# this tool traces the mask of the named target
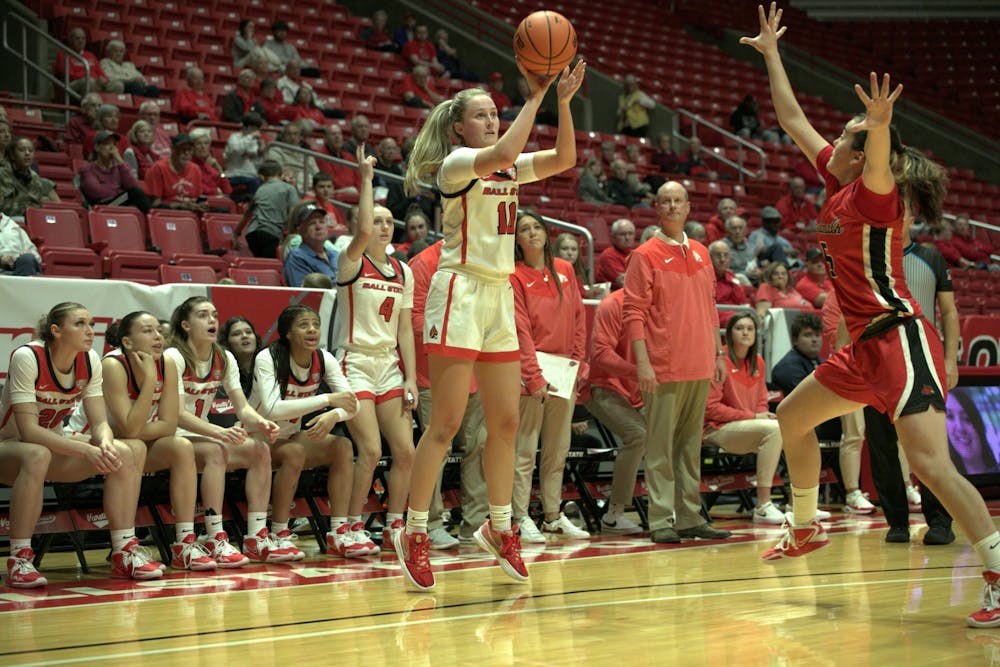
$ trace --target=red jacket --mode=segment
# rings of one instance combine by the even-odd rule
[[[993,250],[991,245],[987,242],[973,238],[970,236],[964,237],[956,233],[952,237],[951,242],[963,258],[979,263],[988,263],[991,261],[990,256]]]
[[[590,378],[591,385],[612,391],[626,398],[634,408],[641,408],[643,402],[638,383],[634,354],[624,328],[622,319],[624,290],[614,291],[599,303],[595,314],[592,341]]]
[[[187,122],[196,118],[201,114],[209,115],[209,120],[217,120],[215,106],[211,99],[203,92],[198,92],[188,88],[181,88],[176,91],[173,98],[172,105],[174,112],[178,114],[182,122]]]
[[[546,268],[538,270],[519,262],[515,264],[515,271],[510,277],[514,295],[515,317],[521,354],[521,375],[524,386],[522,393],[531,394],[547,384],[537,361],[536,351],[570,357],[581,363],[577,378],[578,384],[586,382],[588,371],[586,344],[586,317],[573,266],[564,260],[554,257],[555,276]],[[560,279],[561,297],[554,282]]]
[[[796,291],[805,299],[811,303],[814,307],[818,307],[817,300],[824,292],[829,293],[832,289],[831,282],[825,273],[822,279],[819,283],[811,274],[805,273],[794,286]]]
[[[794,225],[801,222],[808,226],[811,223],[815,222],[818,215],[818,211],[815,204],[804,198],[800,203],[796,203],[793,199],[790,193],[784,196],[775,203],[775,208],[781,213],[783,225]]]
[[[318,168],[323,172],[328,174],[332,177],[335,189],[339,190],[344,188],[353,187],[360,189],[360,175],[358,170],[350,167],[323,160],[317,160]],[[323,153],[349,161],[354,162],[356,157],[342,150],[336,154],[331,153],[325,145],[319,148],[318,152]]]
[[[687,246],[668,242],[658,233],[633,251],[625,274],[623,318],[630,342],[645,340],[650,360],[658,383],[704,380],[713,377],[718,336],[718,318],[715,301],[715,275],[707,249],[699,242],[687,238]]]
[[[625,272],[628,260],[632,251],[623,252],[614,246],[610,246],[600,254],[595,262],[595,275],[594,280],[596,283],[605,282],[610,282],[612,291],[618,289],[616,282],[619,275]]]
[[[90,66],[90,75],[92,79],[106,80],[107,77],[100,65],[97,56],[93,53],[89,51],[83,51],[81,54]],[[72,81],[85,78],[86,70],[83,64],[79,62],[75,57],[69,60],[69,79]],[[62,78],[66,70],[66,63],[67,59],[65,51],[59,51],[57,55],[54,67],[54,72],[57,77]]]
[[[732,272],[727,271],[722,279],[716,278],[716,305],[744,305],[749,306],[749,299],[745,288],[735,276]],[[720,327],[726,326],[727,322],[737,311],[731,310],[718,310]]]
[[[934,243],[935,247],[945,259],[950,266],[961,266],[961,260],[963,256],[959,249],[953,243],[955,237],[954,234],[951,241],[935,240]]]
[[[769,412],[767,399],[768,393],[765,383],[765,363],[758,354],[757,365],[758,373],[751,377],[749,359],[737,366],[729,359],[728,352],[725,358],[727,362],[727,375],[721,384],[712,381],[710,388],[705,411],[705,429],[718,429],[726,424],[736,421],[754,419],[756,414]]]

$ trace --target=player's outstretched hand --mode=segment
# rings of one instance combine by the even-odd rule
[[[879,86],[878,77],[875,72],[870,72],[870,87],[871,95],[866,94],[861,84],[855,84],[855,90],[859,98],[866,107],[866,116],[863,121],[850,127],[848,131],[853,132],[872,130],[888,126],[891,122],[894,103],[902,93],[903,88],[902,84],[898,84],[896,88],[890,93],[890,74],[884,73],[881,86]]]
[[[557,85],[557,97],[560,102],[569,100],[581,86],[585,77],[586,69],[586,63],[581,59],[572,70],[567,66],[562,72]]]
[[[363,142],[356,147],[356,159],[357,159],[360,178],[363,181],[372,180],[374,172],[374,167],[377,162],[375,156],[366,156],[365,151],[367,145]]]
[[[554,74],[548,77],[542,78],[528,71],[520,59],[515,57],[516,62],[519,70],[527,82],[530,90],[529,97],[541,100],[544,96],[549,87],[555,80],[558,74]]]
[[[776,52],[778,41],[786,31],[786,26],[779,27],[782,14],[782,10],[777,8],[777,2],[772,2],[766,15],[763,5],[758,5],[758,11],[760,27],[760,33],[755,37],[743,37],[739,40],[741,44],[749,45],[762,54]]]

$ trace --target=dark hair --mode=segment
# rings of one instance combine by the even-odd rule
[[[255,351],[260,348],[262,341],[253,324],[249,319],[243,316],[235,316],[228,319],[223,325],[220,332],[221,341],[220,345],[232,352],[228,344],[228,340],[232,327],[239,323],[245,323],[250,326],[252,332],[255,338]]]
[[[244,114],[241,118],[241,125],[245,127],[262,127],[264,124],[264,120],[258,112],[251,111]]]
[[[288,334],[296,319],[303,314],[315,314],[318,318],[318,313],[310,307],[301,305],[292,305],[285,308],[279,315],[277,321],[277,330],[278,338],[268,346],[275,368],[275,372],[279,385],[281,398],[285,399],[290,373],[290,364],[291,352]]]
[[[791,336],[793,341],[799,336],[804,329],[811,329],[821,334],[823,330],[822,321],[817,314],[808,312],[801,312],[792,322],[790,329]]]
[[[751,320],[754,326],[755,334],[754,341],[748,350],[746,359],[742,362],[748,366],[750,371],[750,376],[757,376],[760,370],[758,367],[758,351],[760,347],[759,336],[759,326],[756,314],[750,310],[741,310],[732,315],[726,325],[725,340],[727,347],[728,358],[738,368],[741,362],[736,356],[733,344],[732,332],[736,325],[740,320],[747,319]]]
[[[328,173],[320,171],[316,173],[313,178],[312,182],[314,189],[320,182],[333,182],[332,176]]]
[[[276,82],[273,78],[269,77],[264,77],[260,79],[258,86],[259,90],[263,90],[265,88],[276,88]]]
[[[265,159],[258,168],[258,175],[263,178],[273,178],[281,175],[282,171],[282,166],[280,162],[272,159]]]
[[[61,326],[73,310],[86,310],[86,307],[76,302],[61,302],[51,308],[49,312],[41,317],[38,322],[36,328],[36,336],[46,344],[54,342],[54,337],[51,332],[52,325]]]
[[[254,21],[250,19],[244,19],[240,21],[238,28],[238,34],[245,37],[245,28],[250,24],[254,24]]]
[[[949,394],[949,398],[953,396],[960,405],[971,425],[976,432],[981,443],[986,444],[987,442],[984,421],[980,412],[973,399],[963,392],[952,390]],[[997,462],[991,450],[988,446],[981,451],[981,458],[991,466],[995,466]]]
[[[133,311],[110,325],[105,333],[105,339],[107,344],[113,347],[122,348],[123,344],[122,339],[131,334],[132,328],[137,320],[144,315],[149,315],[155,319],[148,311]]]
[[[16,148],[21,141],[27,141],[34,149],[34,142],[29,137],[21,135],[12,137],[4,152],[5,158],[13,164],[13,159]]]
[[[542,227],[545,237],[545,243],[543,249],[543,254],[545,267],[549,270],[558,292],[561,302],[563,294],[559,275],[556,271],[554,265],[551,240],[548,229],[541,216],[536,213],[527,211],[523,211],[516,217],[515,230],[515,237],[520,221],[525,218],[530,218],[538,222]],[[524,260],[523,253],[518,243],[515,240],[514,247],[514,258],[516,262]]]
[[[186,367],[194,371],[198,361],[193,349],[190,344],[187,331],[182,327],[182,323],[188,320],[196,305],[202,303],[211,303],[211,300],[204,296],[192,296],[187,299],[173,311],[171,318],[171,327],[169,345],[177,348],[185,362]],[[213,355],[218,354],[222,360],[224,375],[228,365],[228,359],[219,343],[215,340],[212,344]]]

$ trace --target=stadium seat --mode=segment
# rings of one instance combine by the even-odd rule
[[[283,264],[281,260],[273,259],[250,257],[241,257],[234,260],[232,265],[234,268],[260,270],[272,270],[281,275],[283,271]]]
[[[159,267],[159,279],[161,284],[180,283],[214,284],[216,281],[216,272],[212,267],[208,266],[185,265],[183,266],[177,265],[161,264]]]
[[[76,212],[68,209],[51,209],[27,208],[25,214],[28,235],[38,246],[84,249],[87,245],[84,229]]]
[[[280,273],[272,269],[263,269],[241,268],[233,267],[229,269],[229,276],[239,284],[243,285],[264,286],[272,286],[279,287],[284,285],[282,277]]]
[[[47,276],[60,276],[99,280],[103,277],[101,259],[92,251],[86,248],[66,248],[57,247],[40,249],[43,266],[43,274]]]

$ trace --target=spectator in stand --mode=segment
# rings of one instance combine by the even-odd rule
[[[237,80],[236,87],[222,98],[221,107],[223,120],[233,123],[240,122],[246,113],[255,112],[263,116],[265,112],[263,108],[257,100],[255,92],[257,74],[251,69],[242,69],[239,73]]]
[[[704,441],[727,452],[739,454],[756,454],[756,507],[753,512],[753,522],[778,525],[784,523],[784,515],[771,501],[772,484],[781,454],[782,442],[776,415],[768,408],[768,391],[765,383],[766,365],[759,352],[760,348],[757,321],[753,313],[748,310],[735,314],[726,325],[724,354],[728,368],[721,381],[712,381],[704,416]]]
[[[738,210],[737,202],[731,198],[721,198],[717,204],[717,213],[711,216],[708,221],[706,232],[710,242],[722,239],[726,234],[725,223],[731,217],[737,214]]]
[[[288,112],[282,96],[279,94],[275,80],[271,78],[264,78],[260,81],[258,93],[258,102],[264,110],[264,118],[269,124],[276,125],[284,121],[290,120]]]
[[[401,52],[405,45],[415,37],[415,30],[417,26],[417,18],[412,12],[406,12],[403,17],[403,24],[394,32],[394,41],[397,46],[397,50]]]
[[[97,112],[103,101],[99,93],[87,93],[80,102],[80,114],[74,116],[67,122],[64,132],[64,142],[74,144],[82,144],[87,135],[96,131],[96,118]],[[7,142],[11,139],[8,133]]]
[[[935,230],[933,235],[934,239],[933,243],[935,247],[939,252],[947,261],[950,266],[955,268],[970,269],[976,268],[976,263],[970,259],[965,258],[953,242],[954,235],[952,226],[950,222],[946,220],[942,220],[939,227]]]
[[[812,195],[816,195],[822,192],[826,187],[815,168],[806,157],[800,155],[793,166],[793,172],[800,178],[802,178],[806,186],[806,191]]]
[[[690,137],[688,144],[688,150],[681,157],[678,169],[681,173],[694,177],[701,177],[713,179],[717,179],[717,175],[715,171],[710,168],[705,161],[704,156],[705,152],[701,140],[697,137]]]
[[[284,277],[286,285],[290,287],[300,287],[305,276],[311,273],[321,273],[328,276],[335,282],[337,273],[337,253],[329,251],[325,245],[327,238],[326,210],[312,203],[303,202],[294,209],[290,217],[301,237],[301,243],[286,256],[284,263]]]
[[[309,90],[311,95],[315,95],[312,86],[302,78],[301,67],[294,59],[285,66],[284,74],[277,79],[276,83],[284,103],[289,106],[297,103],[297,95],[302,88]]]
[[[804,312],[799,314],[792,320],[790,331],[792,347],[775,365],[772,370],[772,384],[787,396],[803,380],[816,369],[820,363],[820,353],[824,328],[822,320],[816,313]]]
[[[13,126],[5,117],[0,119],[0,157],[4,154],[13,137]]]
[[[278,146],[272,145],[268,148],[267,157],[278,162],[282,167],[283,172],[282,176],[294,185],[300,194],[305,193],[312,182],[312,178],[319,170],[314,158],[295,151]],[[284,128],[279,138],[280,142],[293,146],[302,147],[303,137],[307,132],[311,134],[311,128],[304,128],[300,122],[290,122]]]
[[[553,243],[553,248],[555,255],[570,263],[574,269],[581,292],[582,298],[600,300],[607,296],[609,292],[606,285],[595,285],[583,260],[579,242],[574,234],[568,233],[559,234]]]
[[[656,149],[651,159],[652,166],[656,168],[661,174],[678,173],[680,162],[680,158],[673,150],[671,135],[665,131],[656,135]]]
[[[106,131],[118,134],[120,122],[120,110],[116,106],[109,104],[103,104],[99,106],[96,116],[95,130],[87,135],[83,142],[83,151],[85,156],[89,156],[94,151],[94,142],[97,132],[102,131]]]
[[[149,123],[153,130],[154,138],[152,145],[153,154],[159,159],[169,156],[172,136],[160,125],[160,116],[161,114],[159,105],[151,100],[147,100],[140,105],[138,113],[140,119]]]
[[[124,60],[126,49],[124,42],[117,40],[109,40],[105,48],[105,57],[101,62],[101,66],[110,82],[121,82],[125,93],[157,99],[160,95],[159,87],[148,84],[145,77],[132,62]]]
[[[808,301],[817,309],[821,309],[833,287],[826,270],[826,262],[822,252],[819,248],[813,247],[806,252],[806,273],[795,283],[795,288],[804,299]]]
[[[359,37],[365,44],[366,48],[378,51],[393,52],[398,51],[398,47],[392,38],[388,31],[388,15],[384,10],[380,9],[372,13],[371,24],[372,25],[361,30]]]
[[[0,211],[14,218],[23,218],[26,209],[41,207],[44,201],[56,202],[60,201],[53,181],[41,177],[31,168],[34,160],[35,148],[31,140],[26,137],[16,137],[8,144],[5,154],[5,160],[0,166]]]
[[[407,106],[419,108],[432,108],[445,99],[437,91],[427,66],[423,64],[413,66],[412,72],[406,74],[401,83],[400,89],[403,103]]]
[[[787,258],[786,253],[792,249],[792,244],[778,233],[779,227],[782,221],[780,212],[772,206],[764,206],[761,210],[762,227],[756,230],[750,234],[748,241],[754,252],[759,264],[764,267],[770,262],[778,261],[787,264]]]
[[[264,123],[262,116],[253,111],[241,117],[241,131],[229,135],[223,154],[225,167],[224,171],[232,189],[232,199],[239,202],[246,201],[252,198],[260,184],[257,172],[264,146],[260,130]]]
[[[611,175],[611,166],[615,160],[620,159],[617,150],[615,142],[611,140],[606,140],[600,144],[600,157],[603,168],[607,177]]]
[[[410,248],[414,243],[426,240],[428,235],[430,223],[422,211],[413,211],[406,216],[405,221],[405,233],[406,239],[403,243],[395,244],[395,251],[408,254]]]
[[[600,205],[614,203],[607,193],[606,186],[607,179],[603,168],[597,157],[590,157],[586,162],[579,178],[577,190],[579,199],[584,202]]]
[[[761,274],[756,262],[756,254],[747,240],[747,223],[745,219],[739,216],[733,215],[728,218],[725,223],[726,235],[723,239],[730,248],[730,268],[738,277],[743,276],[747,284],[755,284],[759,281]]]
[[[711,380],[721,383],[729,372],[717,332],[718,320],[714,300],[715,281],[707,248],[685,236],[682,228],[691,210],[687,192],[680,183],[670,181],[657,191],[658,229],[652,238],[633,252],[625,274],[623,321],[636,361],[638,381],[646,411],[647,427],[645,477],[649,492],[649,524],[653,543],[678,543],[682,538],[725,539],[732,533],[711,527],[701,513],[700,484],[700,458],[705,407]]]
[[[201,196],[206,197],[226,195],[232,193],[232,188],[225,176],[223,167],[211,153],[211,131],[207,128],[195,128],[190,133],[194,147],[192,158],[192,162],[200,169],[202,186]]]
[[[716,292],[715,297],[717,305],[748,306],[749,302],[745,287],[735,275],[729,270],[730,260],[730,249],[723,239],[710,244],[708,248],[716,279]],[[720,327],[725,327],[735,311],[728,309],[724,310],[720,309],[718,313]]]
[[[123,81],[110,81],[102,68],[97,57],[93,52],[86,50],[87,35],[83,28],[75,27],[68,32],[67,43],[71,50],[85,59],[89,67],[89,86],[87,78],[87,68],[76,58],[68,57],[66,51],[60,50],[57,54],[53,72],[61,82],[68,71],[69,88],[80,95],[96,91],[112,93],[122,93],[124,89]]]
[[[175,93],[173,98],[172,107],[182,124],[198,119],[207,120],[217,120],[214,103],[204,91],[205,76],[201,69],[196,66],[188,67],[185,73],[186,88],[179,88]]]
[[[317,161],[320,171],[329,174],[332,178],[334,192],[343,195],[357,195],[360,185],[359,173],[357,169],[325,160]],[[324,130],[324,142],[319,152],[348,161],[353,161],[353,156],[344,149],[343,130],[338,124],[330,124]]]
[[[634,174],[629,174],[627,165],[623,160],[617,159],[611,163],[611,174],[607,182],[607,193],[612,202],[629,208],[636,207],[648,207],[652,197],[649,186],[638,181]]]
[[[239,24],[238,31],[233,40],[232,51],[235,68],[240,69],[248,67],[256,60],[262,63],[266,71],[273,72],[279,72],[282,68],[282,62],[275,52],[263,47],[262,43],[255,38],[256,25],[252,19],[243,19]]]
[[[262,180],[252,202],[245,212],[233,232],[234,247],[238,249],[241,244],[241,234],[247,229],[246,239],[247,245],[255,257],[276,258],[288,222],[291,218],[292,208],[299,203],[299,195],[295,188],[281,179],[282,165],[274,159],[267,159],[262,162],[258,174]]]
[[[170,157],[159,160],[148,172],[145,180],[147,192],[153,198],[152,207],[187,210],[202,212],[208,209],[202,197],[201,170],[192,161],[194,143],[190,135],[182,133],[173,137]]]
[[[154,132],[152,126],[144,120],[136,120],[126,137],[127,145],[122,154],[122,158],[129,167],[135,177],[139,180],[144,180],[147,173],[159,158],[153,151]]]
[[[614,222],[611,226],[612,245],[601,253],[595,263],[595,282],[609,282],[612,291],[620,289],[624,286],[626,266],[635,244],[635,226],[630,220],[622,218]]]
[[[308,124],[311,131],[324,126],[327,122],[323,110],[316,106],[315,101],[315,96],[311,88],[303,86],[298,89],[293,104],[288,107],[288,112],[293,122],[298,122],[301,124]]]
[[[775,207],[781,215],[782,221],[787,225],[793,224],[799,229],[814,231],[818,212],[814,198],[806,194],[806,185],[804,180],[797,176],[791,176],[788,181],[789,192],[775,203]]]
[[[812,304],[799,293],[790,283],[789,269],[783,261],[775,261],[768,264],[763,273],[763,281],[758,288],[755,298],[755,305],[759,319],[763,322],[765,316],[770,308],[790,308],[795,309],[812,308]]]
[[[149,198],[138,185],[135,175],[120,155],[117,146],[120,137],[113,132],[102,130],[95,137],[95,147],[89,161],[79,171],[79,187],[89,205],[100,204],[118,206],[129,206],[137,208],[147,214],[151,207]]]
[[[618,132],[629,136],[644,137],[648,135],[650,119],[649,112],[655,108],[656,102],[639,88],[638,78],[630,74],[625,76],[623,83],[623,91],[618,95],[617,112],[618,117],[617,128]]]
[[[327,238],[334,239],[349,233],[349,229],[343,221],[343,217],[340,211],[333,201],[334,193],[333,178],[328,174],[319,171],[313,178],[313,192],[303,197],[303,201],[312,202],[326,212]]]
[[[317,68],[306,67],[295,46],[287,41],[289,26],[285,21],[280,19],[273,22],[271,26],[271,34],[264,43],[264,47],[274,53],[280,61],[282,69],[287,72],[288,63],[295,62],[301,70],[302,75],[315,78],[321,76]]]
[[[342,150],[347,152],[353,156],[356,152],[357,146],[364,144],[366,156],[378,157],[375,148],[369,141],[371,130],[371,126],[368,118],[362,114],[357,114],[351,119],[350,126],[351,137],[342,145]]]
[[[759,104],[752,95],[746,95],[731,114],[730,121],[733,132],[744,138],[761,140],[776,144],[785,143],[790,143],[790,139],[779,130],[762,128],[759,116]]]
[[[429,72],[433,72],[435,76],[443,75],[446,71],[444,66],[438,61],[435,46],[429,40],[429,28],[425,25],[416,25],[413,38],[402,47],[401,54],[411,69],[421,65],[427,66]]]
[[[704,245],[708,244],[706,231],[704,225],[695,221],[687,221],[684,226],[684,232],[689,238],[695,240]]]
[[[994,271],[1000,268],[990,266],[993,262],[990,256],[993,252],[992,246],[988,242],[972,237],[968,213],[962,213],[957,215],[951,224],[953,233],[951,242],[963,257],[976,263],[977,268],[989,268]]]
[[[512,103],[510,98],[504,91],[504,78],[502,73],[498,72],[493,72],[489,77],[489,93],[502,119],[512,120],[517,114],[510,115],[512,110]]]
[[[374,181],[375,187],[386,188],[385,205],[392,213],[394,219],[404,219],[411,207],[416,204],[429,220],[434,211],[430,208],[428,199],[406,197],[401,180],[389,178],[377,172]],[[388,136],[378,143],[376,170],[396,175],[402,178],[404,174],[401,164],[401,152],[396,141]]]
[[[41,264],[42,260],[36,247],[22,227],[12,218],[0,211],[0,275],[28,276],[42,274]]]
[[[458,79],[475,83],[480,81],[479,75],[472,71],[464,70],[457,56],[457,49],[449,44],[449,35],[446,29],[440,28],[435,33],[434,43],[438,60],[445,69],[444,74],[453,79]]]

